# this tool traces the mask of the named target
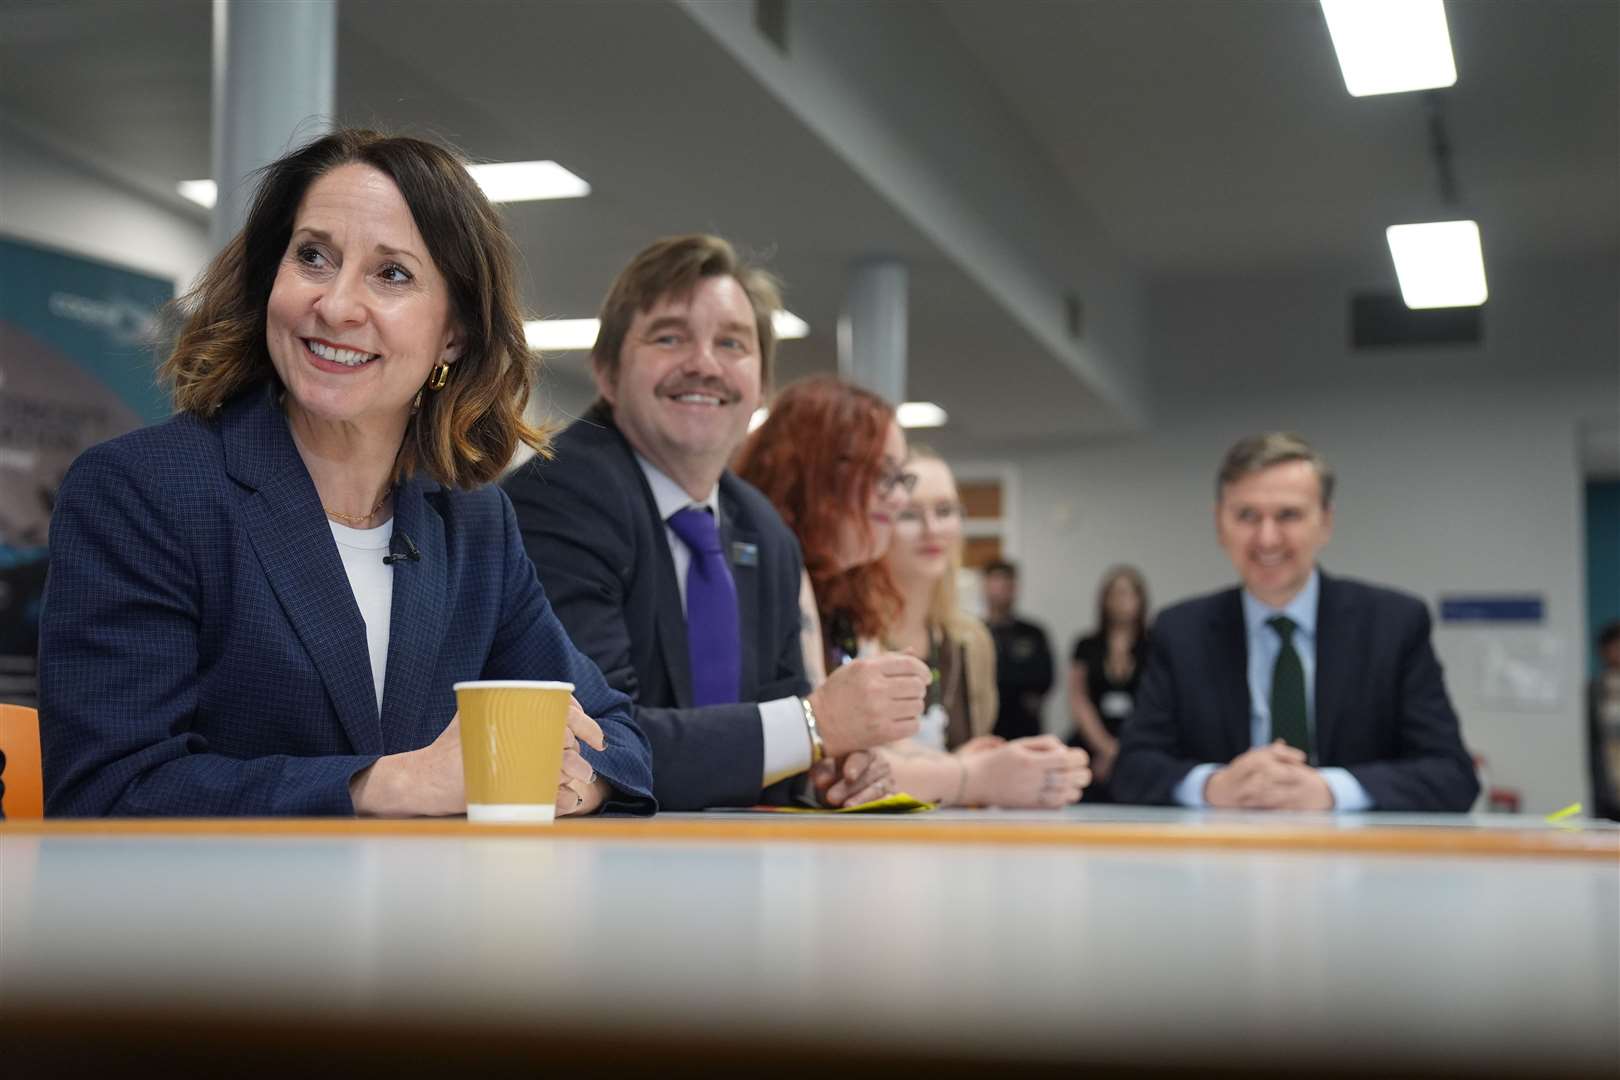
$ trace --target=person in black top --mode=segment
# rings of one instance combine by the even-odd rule
[[[1015,564],[998,559],[984,567],[983,585],[987,608],[987,622],[995,647],[999,705],[994,734],[1008,740],[1039,735],[1042,731],[1041,710],[1043,699],[1051,689],[1054,681],[1053,659],[1047,634],[1040,625],[1016,617],[1014,613],[1017,598],[1018,572]]]
[[[1143,575],[1134,567],[1122,565],[1105,572],[1098,589],[1096,622],[1092,633],[1077,640],[1073,650],[1069,676],[1069,705],[1075,728],[1067,743],[1090,750],[1095,781],[1087,794],[1088,802],[1113,802],[1107,783],[1119,751],[1121,730],[1134,711],[1147,641],[1148,593]]]
[[[1607,623],[1600,631],[1597,642],[1602,668],[1590,683],[1588,699],[1589,713],[1589,761],[1592,791],[1591,817],[1620,820],[1620,619]]]

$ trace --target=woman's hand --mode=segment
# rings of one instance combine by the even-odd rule
[[[387,817],[444,816],[466,813],[466,800],[458,712],[432,744],[417,750],[382,757],[350,779],[350,795],[357,816]]]
[[[556,806],[557,816],[575,816],[594,813],[604,802],[612,790],[606,781],[599,777],[580,752],[579,745],[581,741],[599,751],[606,749],[605,735],[597,722],[586,714],[577,700],[571,697],[568,717],[564,735],[564,750]]]
[[[965,802],[972,805],[1018,808],[1056,808],[1078,801],[1092,776],[1085,750],[1067,747],[1051,734],[1015,740],[964,759],[968,772]]]
[[[832,765],[831,770],[824,770],[819,776],[813,772],[812,779],[817,785],[818,795],[831,807],[857,806],[892,794],[896,790],[891,761],[880,750],[852,752],[839,762],[824,761],[817,766]],[[827,787],[821,787],[822,778],[828,779]]]
[[[350,791],[356,815],[381,817],[444,816],[466,813],[465,783],[461,750],[459,712],[428,747],[383,757],[351,778]],[[610,786],[597,775],[578,749],[581,741],[598,750],[605,749],[605,737],[599,725],[585,713],[577,700],[571,699],[564,740],[561,774],[556,799],[557,816],[588,814],[598,809],[612,792]]]
[[[985,734],[972,737],[958,747],[954,752],[960,755],[967,756],[995,749],[1006,744],[1007,740],[1002,737],[992,734]]]

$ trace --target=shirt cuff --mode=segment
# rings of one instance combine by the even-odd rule
[[[1220,767],[1212,763],[1204,763],[1194,767],[1174,789],[1173,798],[1180,805],[1192,808],[1206,808],[1208,804],[1204,797],[1204,789],[1209,777]]]
[[[1341,767],[1324,767],[1317,770],[1319,774],[1329,787],[1333,795],[1335,812],[1355,812],[1373,809],[1373,801],[1365,789],[1349,771]]]
[[[768,787],[788,777],[804,772],[810,765],[811,751],[803,708],[798,697],[789,697],[761,703],[759,707],[763,739],[763,768],[762,787]]]

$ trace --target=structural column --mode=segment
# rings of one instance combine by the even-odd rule
[[[238,231],[246,218],[252,173],[300,143],[331,130],[335,109],[337,0],[213,0],[212,166],[218,189],[211,240],[218,250]]]
[[[908,270],[904,264],[895,260],[876,260],[858,263],[852,270],[843,313],[838,326],[839,374],[881,395],[897,405],[904,400],[907,377]]]

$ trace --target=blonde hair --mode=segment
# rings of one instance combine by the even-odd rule
[[[963,564],[964,536],[959,532],[955,540],[948,546],[946,571],[935,584],[930,595],[927,616],[929,625],[941,627],[952,640],[960,640],[971,631],[976,619],[961,609],[958,588],[958,580]],[[954,489],[956,485],[954,474],[943,457],[926,444],[912,443],[908,463],[923,460],[938,462],[945,469]]]

